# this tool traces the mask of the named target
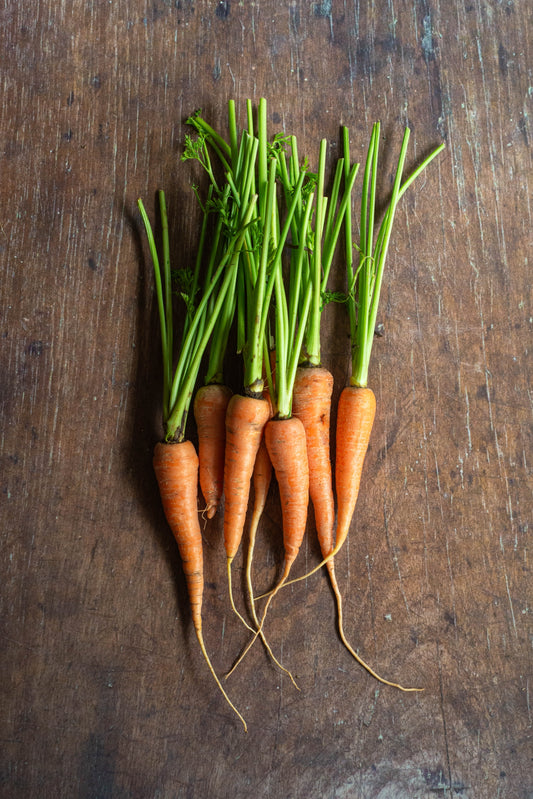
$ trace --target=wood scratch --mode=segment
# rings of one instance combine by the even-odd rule
[[[510,609],[511,613],[512,623],[515,635],[518,639],[518,634],[516,625],[516,621],[514,611],[513,604],[510,592],[509,583],[507,573],[505,573],[505,579],[507,595]]]
[[[383,508],[384,522],[384,527],[387,544],[392,560],[398,576],[400,591],[407,611],[410,613],[410,610],[407,598],[405,592],[398,558],[390,539],[388,519],[388,514],[386,504],[386,499],[384,498]]]
[[[446,762],[448,774],[448,785],[452,786],[452,774],[450,756],[449,741],[447,728],[445,704],[443,676],[442,671],[442,664],[440,652],[440,645],[438,640],[436,644],[437,650],[437,658],[439,681],[439,691],[441,715],[442,720]]]

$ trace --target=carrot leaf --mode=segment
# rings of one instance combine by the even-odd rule
[[[401,197],[417,177],[443,148],[443,143],[432,151],[402,184],[402,178],[407,152],[410,130],[405,129],[390,199],[376,234],[376,203],[378,191],[377,182],[380,129],[379,121],[373,127],[367,154],[364,173],[360,214],[359,243],[354,246],[353,239],[351,207],[347,206],[345,218],[345,249],[348,291],[347,298],[352,346],[352,368],[351,385],[366,387],[368,380],[368,374],[384,270],[395,214]],[[343,130],[343,146],[345,178],[349,175],[350,152],[349,132],[346,126]],[[354,248],[358,254],[357,265],[354,264]]]

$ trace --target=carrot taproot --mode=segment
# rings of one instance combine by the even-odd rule
[[[296,416],[288,418],[273,418],[267,424],[265,430],[265,442],[278,484],[282,512],[283,540],[285,555],[283,571],[277,586],[285,581],[297,556],[305,533],[309,496],[309,475],[305,431],[302,423]]]
[[[199,476],[200,487],[206,504],[205,512],[208,519],[213,518],[219,505],[223,491],[225,447],[225,423],[227,407],[232,395],[231,389],[223,384],[209,384],[201,387],[196,393],[193,406],[198,436]]]
[[[344,542],[348,533],[358,497],[364,460],[367,452],[376,411],[376,402],[374,392],[368,387],[346,386],[341,392],[337,408],[335,483],[338,509],[337,514],[336,542],[335,549],[340,549]]]
[[[301,547],[306,528],[309,497],[309,474],[306,445],[305,431],[302,422],[297,418],[292,416],[288,418],[275,418],[268,421],[265,428],[265,442],[278,484],[282,514],[284,561],[281,574],[275,586],[269,594],[257,629],[253,637],[226,676],[230,676],[248,652],[257,638],[262,635],[264,624],[268,610],[274,597],[286,582],[293,564]]]
[[[250,521],[248,549],[246,563],[246,580],[251,613],[254,622],[258,630],[260,625],[258,620],[253,592],[252,577],[252,562],[256,536],[260,520],[265,507],[271,482],[273,467],[265,442],[263,433],[257,454],[253,472],[252,481],[254,493],[254,500],[252,514]],[[291,672],[281,664],[275,656],[267,639],[262,629],[259,633],[266,649],[275,664],[288,675],[295,687],[300,690]]]
[[[246,520],[251,482],[256,458],[265,425],[270,416],[270,405],[263,396],[251,396],[236,394],[229,401],[226,414],[226,433],[224,475],[224,515],[223,524],[229,595],[232,608],[239,618],[246,624],[242,616],[236,608],[233,597],[231,568],[242,539]]]
[[[318,538],[324,558],[332,549],[335,513],[330,452],[330,410],[333,387],[333,377],[330,371],[323,367],[307,365],[298,368],[294,384],[292,412],[302,422],[306,436],[307,453],[309,465],[309,493],[313,505]]]
[[[178,443],[159,442],[154,448],[153,465],[160,492],[163,507],[167,521],[176,540],[180,554],[186,579],[193,624],[200,647],[209,669],[228,704],[238,716],[247,731],[247,726],[243,717],[228,697],[212,665],[205,646],[202,629],[202,601],[204,584],[202,538],[198,516],[197,502],[198,458],[194,445],[189,440]]]
[[[230,399],[226,414],[226,433],[224,475],[224,496],[225,500],[224,515],[224,539],[227,558],[232,561],[240,546],[246,518],[251,481],[256,457],[264,428],[270,416],[270,405],[262,396],[257,397],[235,394]]]
[[[154,464],[166,517],[178,543],[184,564],[196,634],[206,662],[223,696],[246,728],[246,723],[225,692],[211,663],[203,640],[201,616],[201,600],[203,592],[203,566],[202,543],[197,510],[198,480],[198,458],[193,444],[186,439],[186,423],[199,368],[215,326],[234,283],[246,229],[250,221],[257,198],[252,196],[242,219],[242,225],[228,233],[221,248],[217,248],[212,257],[201,298],[196,302],[196,290],[181,293],[187,308],[181,347],[174,368],[171,279],[168,225],[164,192],[159,191],[163,244],[163,261],[161,265],[151,225],[142,201],[138,199],[138,206],[144,223],[153,264],[159,315],[163,366],[163,394],[162,411],[165,442],[157,445],[154,452]],[[199,265],[204,244],[203,225],[197,260]],[[196,270],[191,282],[197,282]],[[204,221],[208,211],[204,205]]]
[[[333,375],[323,367],[305,366],[297,370],[293,394],[293,414],[301,420],[305,429],[309,467],[309,491],[314,510],[317,536],[336,602],[338,632],[343,644],[358,663],[381,683],[398,688],[403,691],[419,690],[401,686],[382,677],[359,656],[347,639],[344,631],[342,595],[339,588],[335,571],[335,562],[331,554],[334,548],[333,537],[335,514],[329,439],[331,397],[333,388]],[[337,446],[337,460],[343,476],[348,473],[353,475],[355,486],[346,485],[350,481],[344,480],[341,486],[341,493],[339,517],[344,529],[347,521],[349,527],[356,501],[365,451],[365,441],[351,435],[352,424],[361,431],[366,425],[358,425],[358,414],[350,410],[356,405],[361,408],[360,415],[367,416],[371,431],[375,408],[372,414],[372,392],[361,400],[357,393],[358,403],[352,399],[356,391],[348,387],[340,404],[341,421],[337,423]],[[352,463],[360,463],[352,473],[342,462],[347,458]],[[337,529],[337,538],[341,537],[340,546],[345,539],[347,531],[339,533]],[[354,447],[360,451],[359,458],[349,451]],[[349,443],[344,442],[345,435],[349,438]]]

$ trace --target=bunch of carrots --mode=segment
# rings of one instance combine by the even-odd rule
[[[351,162],[348,129],[342,128],[342,153],[331,179],[326,181],[327,142],[320,141],[316,173],[299,156],[296,137],[283,134],[268,138],[266,101],[262,98],[256,111],[248,100],[245,126],[239,131],[234,101],[228,103],[228,138],[219,135],[199,113],[188,120],[194,134],[186,137],[183,159],[195,159],[207,174],[208,189],[203,199],[195,188],[202,216],[194,268],[171,271],[167,210],[163,191],[158,192],[162,245],[159,250],[142,200],[138,201],[153,265],[159,315],[163,369],[162,402],[163,440],[156,444],[153,461],[165,514],[178,545],[187,584],[193,623],[201,650],[218,687],[246,729],[245,720],[229,698],[209,659],[202,632],[203,552],[200,513],[212,518],[223,504],[223,524],[230,606],[250,631],[250,641],[234,668],[259,636],[277,665],[295,679],[273,654],[264,632],[266,614],[276,594],[287,584],[306,530],[309,497],[313,505],[317,535],[323,558],[310,574],[326,565],[336,600],[339,636],[354,658],[380,682],[410,691],[377,675],[357,654],[344,635],[341,597],[333,564],[349,533],[376,409],[375,396],[367,381],[383,273],[397,205],[405,191],[443,147],[439,146],[405,179],[403,175],[410,130],[404,134],[390,198],[377,225],[379,123],[373,128],[363,173],[358,236],[354,235],[352,215],[354,188],[360,165]],[[337,411],[335,475],[330,460],[330,409],[334,378],[321,362],[321,314],[329,299],[344,301],[350,324],[352,369],[350,383],[342,390]],[[282,512],[284,561],[279,579],[267,595],[261,616],[257,614],[252,575],[254,543],[273,473],[278,483]],[[250,622],[236,611],[230,570],[243,538],[252,484],[253,498],[246,568]],[[228,343],[231,339],[243,364],[243,384],[235,394],[224,382]],[[346,262],[346,289],[341,296],[328,291],[330,271],[337,252]],[[179,346],[175,346],[174,311],[176,294],[182,303]],[[191,404],[197,429],[198,452],[187,433]],[[199,510],[198,487],[206,505]]]

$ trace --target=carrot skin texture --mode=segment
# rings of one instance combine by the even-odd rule
[[[219,505],[223,491],[225,447],[225,422],[227,407],[233,393],[229,387],[219,384],[209,384],[200,388],[195,397],[193,409],[197,427],[198,437],[199,476],[202,494],[207,504],[205,513],[208,519],[213,518]]]
[[[253,472],[254,501],[253,512],[251,527],[256,530],[261,516],[265,506],[272,476],[272,465],[263,437],[262,439],[257,454]]]
[[[226,435],[224,477],[224,495],[225,499],[224,518],[224,539],[227,558],[231,560],[235,557],[241,541],[246,519],[251,480],[263,430],[270,416],[270,404],[264,399],[241,395],[233,395],[229,402],[226,415]]]
[[[295,416],[288,419],[273,419],[268,422],[265,429],[265,441],[278,483],[282,513],[285,556],[284,574],[287,574],[298,553],[305,533],[309,495],[309,474],[305,432],[302,422]]]
[[[335,481],[338,511],[335,549],[338,551],[344,542],[349,531],[357,500],[365,456],[367,451],[376,411],[376,400],[373,391],[367,387],[346,386],[342,391],[339,400],[337,412]]]
[[[158,443],[154,449],[153,465],[159,487],[163,507],[167,521],[177,542],[186,579],[193,623],[196,631],[201,633],[202,624],[201,615],[203,590],[204,586],[202,536],[199,521],[197,504],[198,458],[194,445],[189,440],[179,443]]]
[[[323,557],[327,558],[333,547],[333,533],[335,518],[335,513],[330,452],[330,412],[333,387],[333,376],[326,368],[310,366],[297,368],[293,392],[292,414],[301,420],[305,430],[308,462],[309,466],[309,493],[313,505],[318,539]],[[328,565],[334,561],[328,561]]]

